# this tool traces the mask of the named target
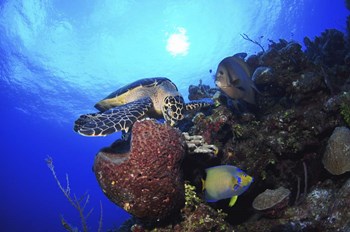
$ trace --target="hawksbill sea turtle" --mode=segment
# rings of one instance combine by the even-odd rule
[[[99,110],[100,112],[81,115],[75,122],[74,130],[80,134],[87,136],[104,136],[119,131],[127,133],[134,123],[138,120],[148,117],[159,119],[164,118],[166,122],[173,126],[179,121],[184,118],[186,111],[196,110],[202,107],[209,106],[213,104],[211,100],[207,99],[185,103],[175,84],[167,78],[163,77],[157,77],[153,78],[146,78],[138,80],[123,87],[112,93],[102,100],[95,104],[95,108]]]

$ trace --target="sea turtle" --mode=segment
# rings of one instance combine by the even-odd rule
[[[146,117],[158,118],[164,118],[166,122],[173,126],[177,123],[176,122],[183,119],[186,111],[195,110],[199,108],[211,105],[212,101],[208,100],[196,101],[185,103],[175,84],[167,78],[163,77],[158,77],[154,78],[146,78],[138,80],[123,87],[112,93],[102,100],[98,102],[95,106],[100,112],[82,115],[75,121],[74,131],[86,136],[104,136],[119,131],[127,133],[135,121]]]

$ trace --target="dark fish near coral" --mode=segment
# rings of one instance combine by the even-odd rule
[[[251,79],[251,74],[248,66],[242,58],[242,53],[239,53],[233,56],[224,58],[219,64],[217,70],[215,77],[215,84],[229,97],[236,100],[241,99],[251,104],[255,104],[255,87],[253,82]]]
[[[207,176],[205,182],[203,179],[203,187],[205,190],[205,197],[208,202],[214,202],[222,199],[231,198],[229,206],[233,206],[236,201],[238,196],[248,189],[248,188],[253,181],[253,178],[245,173],[237,167],[229,165],[221,165],[206,169]]]

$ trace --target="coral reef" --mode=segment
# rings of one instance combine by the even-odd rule
[[[344,64],[344,59],[347,53],[345,48],[346,44],[345,37],[343,33],[334,29],[330,29],[323,32],[320,36],[315,38],[313,42],[307,37],[304,38],[304,42],[306,47],[307,47],[306,52],[307,57],[315,63],[319,64],[323,64],[327,66],[333,66],[336,64]]]
[[[166,124],[162,124],[158,123],[153,120],[143,120],[145,121],[136,122],[132,129],[131,147],[129,152],[123,146],[125,142],[119,141],[108,148],[102,149],[96,156],[93,169],[97,179],[103,191],[110,200],[124,209],[137,218],[144,221],[156,221],[161,219],[168,218],[172,215],[177,213],[184,205],[184,186],[181,169],[181,163],[184,157],[184,142],[179,131]]]
[[[278,231],[350,231],[350,212],[348,209],[350,202],[350,179],[349,179],[339,186],[330,180],[327,180],[314,186],[307,195],[304,202],[300,205],[296,205],[286,209],[284,215],[280,218],[276,219],[266,218],[260,218],[262,219],[244,223],[235,227],[235,231],[250,232],[260,231],[258,232]]]
[[[210,98],[214,95],[217,90],[215,89],[211,89],[210,86],[202,84],[202,82],[200,79],[199,85],[190,85],[188,89],[189,93],[189,97],[188,95],[189,100],[199,100],[205,98]]]
[[[164,225],[160,227],[152,228],[148,228],[141,224],[136,222],[133,218],[126,222],[124,224],[118,231],[130,231],[136,232],[140,231],[144,232],[148,231],[157,232],[186,232],[209,231],[216,231],[220,232],[233,231],[232,226],[225,221],[226,214],[220,210],[216,210],[212,208],[203,202],[200,197],[198,197],[195,191],[195,187],[185,182],[185,207],[181,211],[181,218],[177,220],[177,224]]]
[[[313,42],[309,38],[305,37],[304,42],[307,48],[305,53],[308,58],[314,63],[321,67],[324,73],[325,83],[330,90],[334,93],[339,93],[347,89],[350,83],[348,79],[350,72],[346,67],[350,65],[349,37],[347,40],[343,33],[339,31],[334,29],[330,29],[322,33],[318,38],[317,36]]]
[[[209,144],[213,144],[217,146],[220,145],[220,140],[222,140],[222,137],[229,136],[230,131],[226,130],[232,120],[233,113],[227,108],[222,106],[217,107],[219,108],[214,109],[212,115],[206,116],[202,113],[198,113],[192,120],[195,126],[190,129],[189,134],[194,135],[201,135],[204,139],[205,142]]]
[[[165,228],[156,231],[189,231],[187,232],[196,231],[232,231],[232,228],[224,219],[227,215],[220,210],[214,210],[209,206],[205,204],[197,195],[195,191],[195,187],[191,185],[187,183],[185,185],[185,199],[186,197],[185,207],[181,210],[182,216],[182,221],[172,228]]]
[[[346,212],[344,207],[338,207],[330,204],[338,204],[345,205],[349,201],[344,197],[334,198],[335,193],[349,176],[349,172],[336,176],[330,175],[321,162],[323,155],[327,150],[327,144],[335,128],[348,126],[349,113],[350,67],[347,63],[346,57],[350,52],[347,38],[341,32],[333,30],[327,30],[313,41],[305,39],[307,50],[303,52],[301,45],[281,39],[277,42],[272,41],[267,50],[248,57],[246,61],[255,72],[252,78],[260,94],[257,94],[257,109],[250,112],[236,113],[231,110],[228,102],[221,102],[220,106],[212,110],[210,114],[200,114],[192,120],[193,125],[188,130],[190,135],[202,135],[205,141],[218,147],[220,153],[211,161],[207,161],[207,165],[216,164],[225,164],[234,165],[245,170],[254,177],[254,183],[232,209],[227,208],[225,201],[215,203],[213,207],[222,209],[228,214],[227,221],[234,225],[236,231],[296,231],[304,228],[308,231],[314,229],[320,231],[331,231],[336,228],[340,231],[350,225],[345,219]],[[282,185],[288,190],[288,195],[276,209],[259,212],[253,210],[252,203],[255,198],[266,189],[276,189]],[[339,221],[335,226],[320,222],[320,217],[329,217],[332,210],[342,215]],[[319,192],[327,182],[327,178],[332,179],[333,183],[327,190],[330,198],[316,198],[313,191]],[[348,157],[349,152],[344,144],[339,148],[347,153],[342,157]],[[316,202],[312,207],[314,211],[310,213],[310,201]],[[327,210],[319,208],[327,201]],[[346,166],[350,161],[341,162]],[[284,210],[282,215],[280,205]]]
[[[305,38],[306,52],[300,44],[281,39],[277,42],[271,41],[269,47],[258,54],[247,57],[246,62],[254,72],[253,81],[259,92],[256,96],[256,108],[245,107],[239,112],[233,110],[232,102],[215,89],[202,84],[190,86],[190,100],[212,97],[216,103],[214,109],[188,116],[180,125],[183,136],[178,130],[151,121],[137,122],[132,130],[131,151],[126,142],[117,142],[109,148],[101,150],[95,161],[94,170],[101,187],[109,198],[135,216],[126,228],[136,231],[233,231],[315,231],[346,231],[350,229],[348,205],[350,197],[349,147],[350,97],[350,39],[338,30],[327,30],[313,40]],[[200,179],[205,179],[204,170],[215,165],[227,165],[238,166],[254,178],[254,182],[233,207],[228,207],[228,199],[212,203],[205,203]],[[158,219],[169,219],[163,224],[155,223]],[[341,128],[343,134],[339,136],[336,128]],[[345,159],[339,163],[339,155]],[[339,165],[334,170],[329,166]],[[338,164],[348,165],[345,169]],[[247,41],[254,42],[246,36]],[[263,193],[267,189],[275,189]],[[146,221],[154,221],[148,225]]]

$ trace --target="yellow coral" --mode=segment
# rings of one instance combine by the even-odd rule
[[[188,206],[197,207],[198,204],[202,202],[202,201],[197,195],[195,191],[195,186],[193,186],[187,183],[185,183],[185,205]]]

